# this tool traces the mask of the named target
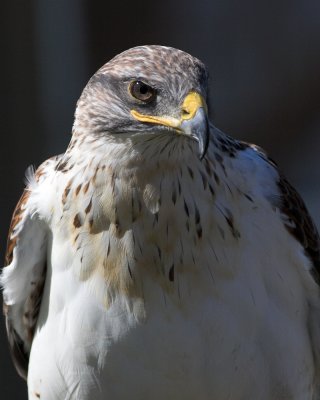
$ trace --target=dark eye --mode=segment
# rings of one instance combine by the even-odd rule
[[[135,98],[144,102],[149,102],[153,100],[155,98],[156,94],[156,90],[147,84],[141,81],[132,81],[129,87],[129,90],[132,96]]]

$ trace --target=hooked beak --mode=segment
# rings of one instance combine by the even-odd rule
[[[199,158],[202,160],[206,153],[209,142],[209,128],[206,103],[202,96],[198,92],[191,91],[185,98],[181,106],[181,115],[180,119],[167,116],[154,116],[141,114],[135,110],[131,110],[131,115],[137,120],[143,122],[157,124],[174,128],[177,134],[182,134],[198,141],[199,147]]]

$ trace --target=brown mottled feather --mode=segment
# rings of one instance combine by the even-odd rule
[[[11,324],[9,318],[8,320],[7,314],[5,308],[9,308],[4,305],[4,311],[6,318],[6,328],[11,356],[15,367],[19,375],[25,380],[27,380],[27,376],[29,359],[29,355],[24,349],[24,343]]]
[[[25,189],[20,199],[15,208],[11,222],[8,235],[7,243],[7,247],[5,257],[5,266],[9,265],[12,261],[13,257],[13,251],[16,245],[16,244],[18,237],[14,235],[14,231],[17,225],[21,220],[23,218],[24,208],[28,200],[30,195],[29,191]]]
[[[16,368],[20,376],[26,379],[27,377],[28,363],[29,355],[25,352],[24,348],[24,344],[22,340],[17,333],[13,327],[10,321],[9,315],[10,311],[10,306],[4,303],[3,306],[3,311],[6,318],[6,327],[10,350],[13,361]],[[7,244],[7,248],[5,256],[5,266],[11,264],[13,257],[13,252],[18,240],[18,235],[14,235],[14,231],[18,224],[23,218],[24,208],[31,193],[25,189],[14,211],[9,230]]]
[[[316,282],[320,285],[320,238],[316,227],[312,220],[302,199],[295,189],[291,185],[282,175],[278,183],[281,193],[281,210],[283,214],[287,216],[288,220],[284,222],[287,230],[300,242],[304,249],[306,254],[313,263],[312,274]]]
[[[25,338],[21,338],[15,329],[11,314],[11,307],[4,302],[3,305],[3,310],[6,320],[6,327],[11,355],[15,366],[20,376],[26,380],[27,378],[29,355],[26,349],[30,347],[32,342],[40,308],[46,273],[46,266],[44,265],[42,276],[37,281],[32,283],[32,288],[23,306],[22,313],[22,322],[25,332]],[[19,241],[19,233],[17,233],[17,225],[23,220],[27,202],[30,196],[30,190],[25,189],[14,211],[9,230],[5,260],[5,267],[12,263],[13,257],[13,252]],[[34,176],[39,179],[43,171],[38,170],[39,173]]]

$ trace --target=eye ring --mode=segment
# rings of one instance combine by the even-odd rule
[[[147,103],[151,102],[156,96],[156,90],[152,87],[144,82],[140,80],[135,80],[130,83],[129,87],[129,91],[132,97],[141,101]]]

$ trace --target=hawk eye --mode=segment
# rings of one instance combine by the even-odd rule
[[[129,89],[131,95],[135,98],[139,100],[147,103],[151,101],[155,98],[156,94],[156,90],[147,84],[141,81],[138,80],[136,81],[131,82]]]

